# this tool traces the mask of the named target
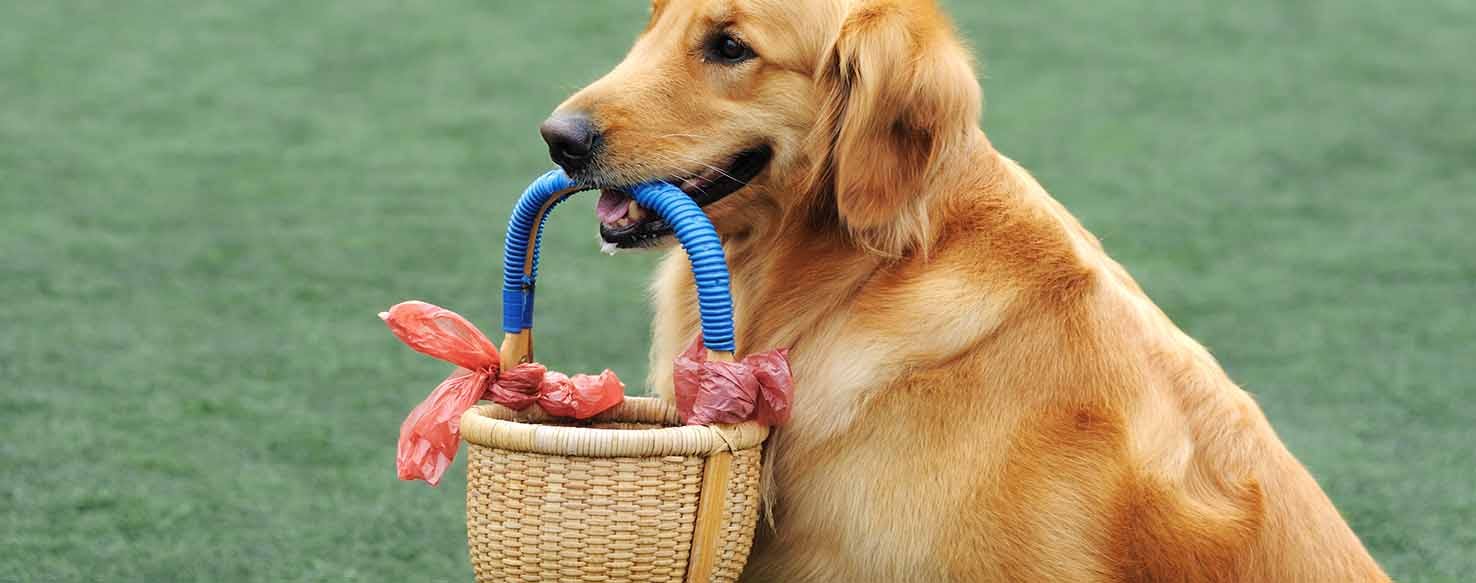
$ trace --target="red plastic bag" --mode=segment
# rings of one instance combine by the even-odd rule
[[[460,416],[485,394],[498,373],[500,356],[489,340],[473,325],[455,313],[427,303],[411,301],[398,304],[380,315],[395,335],[412,348],[426,355],[456,364],[460,367],[436,388],[427,399],[413,409],[402,424],[396,456],[397,473],[401,480],[422,479],[435,486],[455,456],[459,443]]]
[[[608,369],[598,376],[580,374],[571,378],[559,372],[550,372],[544,377],[537,403],[548,413],[557,416],[570,417],[581,420],[590,418],[623,402],[625,386],[612,371]]]
[[[434,487],[454,459],[459,445],[460,416],[484,397],[511,409],[521,411],[536,402],[552,415],[587,419],[624,402],[624,384],[608,369],[598,376],[578,375],[571,379],[536,363],[524,363],[506,371],[499,371],[500,355],[489,339],[472,324],[454,312],[423,302],[411,301],[398,304],[380,315],[396,336],[416,351],[458,365],[458,369],[435,389],[426,400],[413,409],[402,424],[396,458],[397,472],[401,480],[422,479]]]
[[[772,426],[781,424],[789,420],[793,391],[787,348],[751,355],[738,362],[709,361],[700,337],[674,361],[673,378],[679,416],[687,425],[730,424],[755,419],[761,423]]]
[[[521,411],[537,402],[540,397],[540,387],[543,383],[547,372],[546,366],[536,363],[525,363],[502,372],[490,390],[489,398],[495,402],[516,411]]]
[[[789,349],[780,349],[753,355],[742,360],[753,372],[759,387],[759,398],[756,404],[756,420],[762,424],[773,427],[786,423],[791,417],[793,393],[793,380],[788,358]]]
[[[500,363],[500,355],[496,347],[478,328],[456,313],[434,305],[418,301],[408,301],[396,305],[380,316],[396,336],[413,349],[434,358],[447,361],[469,370],[485,370],[495,372]]]
[[[697,396],[700,390],[703,365],[706,361],[706,352],[700,336],[690,346],[686,351],[678,355],[674,361],[673,377],[674,385],[674,395],[679,415],[684,422],[691,418]]]
[[[758,396],[758,383],[756,377],[745,363],[737,362],[708,361],[703,364],[700,382],[691,415],[687,422],[692,425],[733,424],[748,420],[753,414]]]
[[[475,404],[485,390],[487,374],[460,368],[436,388],[427,399],[413,409],[402,424],[396,458],[398,478],[402,480],[422,479],[433,486],[438,484],[441,477],[454,459],[459,445],[460,416]]]

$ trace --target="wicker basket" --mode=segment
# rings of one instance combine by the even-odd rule
[[[467,510],[470,556],[478,581],[485,583],[531,582],[662,582],[713,583],[737,581],[750,551],[760,503],[761,445],[769,431],[755,422],[729,426],[681,426],[674,406],[656,399],[633,398],[590,421],[575,423],[550,417],[535,407],[519,413],[494,404],[469,409],[461,419],[461,434],[469,446]],[[735,344],[727,267],[718,236],[704,214],[688,196],[668,184],[636,186],[630,194],[646,208],[665,218],[691,259],[701,316],[702,334],[710,359],[731,361]],[[531,361],[534,286],[542,227],[551,208],[581,189],[557,170],[535,181],[520,199],[509,225],[504,260],[502,359],[504,364]]]
[[[462,419],[462,434],[469,445],[467,515],[470,556],[478,582],[544,581],[597,582],[736,582],[748,555],[758,515],[761,446],[768,429],[753,423],[727,427],[679,427],[674,408],[662,400],[633,398],[585,426],[563,426],[534,408],[519,414],[495,404],[470,409]]]

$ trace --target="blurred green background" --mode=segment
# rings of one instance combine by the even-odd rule
[[[501,232],[512,200],[529,180],[550,166],[535,126],[564,96],[613,66],[644,22],[645,0],[541,2],[336,0],[293,3],[246,0],[12,1],[0,2],[0,364],[0,581],[467,581],[460,468],[438,489],[395,481],[392,463],[398,423],[449,369],[398,344],[374,315],[396,301],[417,297],[449,307],[496,331]],[[1458,581],[1476,572],[1476,233],[1468,224],[1476,215],[1476,4],[1466,0],[1395,3],[1366,0],[954,2],[946,2],[982,58],[987,100],[985,126],[998,147],[1027,166],[1095,232],[1181,326],[1210,347],[1263,405],[1291,449],[1309,466],[1379,560],[1401,581]],[[649,318],[643,292],[653,255],[599,255],[588,198],[564,210],[549,231],[540,306],[540,357],[564,371],[618,370],[630,381],[642,378]]]

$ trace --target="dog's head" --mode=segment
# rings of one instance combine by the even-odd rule
[[[541,128],[552,157],[578,182],[603,189],[599,207],[604,241],[626,248],[659,244],[670,232],[662,221],[634,205],[620,188],[660,178],[678,186],[702,205],[724,235],[749,231],[786,216],[842,228],[865,246],[897,254],[923,237],[928,229],[925,206],[939,160],[968,141],[977,128],[980,94],[969,56],[932,0],[654,0],[649,23],[623,62],[607,75],[568,99]]]

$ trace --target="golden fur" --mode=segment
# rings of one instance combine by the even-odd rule
[[[980,91],[969,55],[934,2],[922,0],[656,0],[650,23],[622,64],[561,106],[590,113],[603,132],[602,180],[627,183],[686,172],[762,142],[774,147],[774,161],[750,186],[708,207],[732,262],[740,353],[790,346],[797,389],[793,420],[771,441],[773,528],[762,527],[746,581],[1386,581],[1385,576],[1308,473],[1284,447],[1251,397],[1230,381],[1212,356],[1170,322],[1096,240],[1021,167],[995,150],[979,127]],[[698,333],[691,279],[680,250],[670,253],[655,283],[654,387],[670,396],[672,359]],[[696,48],[713,30],[729,30],[755,49],[757,59],[735,66],[707,63]]]

